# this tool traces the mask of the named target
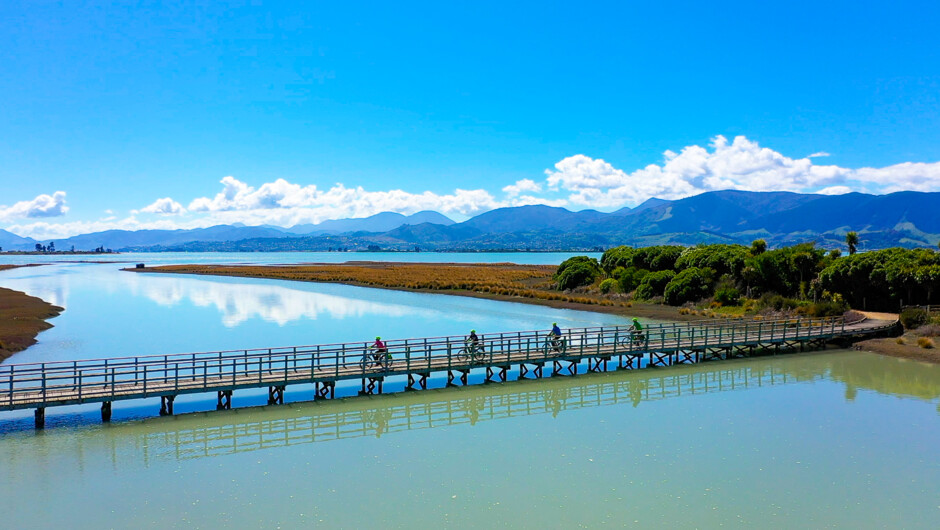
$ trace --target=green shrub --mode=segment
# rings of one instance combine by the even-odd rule
[[[740,293],[735,287],[723,287],[716,290],[714,297],[715,301],[724,306],[737,306],[740,300]]]
[[[680,305],[687,302],[693,302],[706,297],[711,293],[714,271],[709,268],[704,268],[692,267],[681,272],[674,277],[666,286],[664,290],[664,300],[667,305]]]
[[[611,278],[609,278],[604,280],[600,283],[599,288],[601,293],[606,294],[610,293],[618,285],[617,281]]]
[[[636,290],[635,297],[639,299],[651,300],[656,297],[662,296],[666,286],[677,274],[669,269],[662,271],[658,271],[647,274],[640,283]]]
[[[600,267],[596,259],[585,256],[576,256],[566,260],[560,264],[553,277],[557,284],[558,290],[566,290],[581,286],[588,285],[594,282],[601,272]]]
[[[795,299],[785,297],[775,293],[765,293],[758,299],[757,306],[760,309],[773,309],[778,311],[795,309],[800,306],[800,301]]]
[[[648,270],[631,267],[626,268],[618,267],[614,272],[613,276],[619,284],[621,292],[628,293],[636,289],[649,272]]]
[[[906,308],[900,314],[900,320],[905,329],[915,329],[929,321],[929,314],[924,309],[916,308]]]

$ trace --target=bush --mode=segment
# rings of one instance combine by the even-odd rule
[[[657,297],[662,296],[666,286],[677,274],[670,270],[665,270],[650,273],[645,276],[636,290],[635,297],[639,299],[652,300]]]
[[[847,307],[843,302],[829,301],[825,301],[807,305],[805,309],[805,314],[811,317],[829,317],[842,315],[847,311]]]
[[[557,283],[558,290],[566,290],[586,285],[591,285],[601,272],[597,260],[586,256],[576,256],[566,260],[560,264],[553,278]]]
[[[935,346],[934,342],[932,339],[925,337],[920,337],[917,342],[920,347],[926,349],[933,349]]]
[[[800,306],[800,301],[795,299],[785,297],[775,293],[765,293],[757,300],[757,307],[760,309],[773,309],[777,311],[792,310]]]
[[[905,345],[906,343],[906,339],[905,341],[904,337],[899,337],[896,339],[896,343],[900,345]]]
[[[917,332],[918,335],[928,337],[940,337],[940,324],[932,323],[918,327]]]
[[[681,272],[672,279],[666,286],[664,292],[664,300],[669,305],[680,305],[687,302],[693,302],[706,297],[710,294],[713,281],[713,269],[692,267]]]
[[[617,285],[617,281],[611,278],[609,278],[604,280],[600,283],[599,288],[601,293],[606,294],[610,293]]]
[[[900,315],[900,320],[905,329],[915,329],[928,322],[929,318],[928,314],[924,309],[916,308],[909,308],[903,310]]]
[[[622,268],[624,267],[619,267],[613,271],[613,276],[619,284],[621,292],[626,293],[634,291],[649,273],[649,271],[644,269],[638,269],[634,267]]]
[[[740,300],[740,293],[735,287],[722,287],[715,291],[714,300],[724,306],[737,306]]]

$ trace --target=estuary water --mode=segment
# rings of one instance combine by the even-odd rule
[[[95,405],[48,409],[46,431],[33,432],[31,412],[0,412],[0,511],[3,528],[307,527],[548,526],[716,527],[745,525],[767,527],[936,528],[940,523],[940,367],[858,352],[835,351],[684,366],[310,402],[310,389],[288,387],[286,406],[263,406],[267,393],[236,392],[233,411],[214,412],[214,396],[181,396],[176,403],[177,417],[158,418],[156,400],[115,403],[113,424],[101,425]],[[299,282],[123,273],[119,264],[62,263],[0,272],[0,286],[22,290],[66,308],[35,346],[8,359],[7,363],[275,346],[415,336],[546,328],[553,320],[565,327],[624,323],[625,317],[467,298]],[[560,262],[566,255],[530,254],[286,254],[119,255],[111,258],[144,263],[277,263],[361,260]],[[340,388],[338,395],[353,396],[356,388]]]

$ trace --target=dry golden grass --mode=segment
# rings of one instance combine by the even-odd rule
[[[932,349],[936,346],[933,340],[927,337],[920,337],[917,342],[918,346],[925,349]]]
[[[45,320],[58,315],[63,309],[21,292],[0,287],[0,359],[4,359],[16,352],[22,350],[35,343],[35,337],[41,331],[47,329],[52,326]]]
[[[627,306],[622,302],[615,302],[600,294],[586,293],[570,294],[553,290],[552,275],[558,267],[550,265],[423,263],[350,262],[342,264],[318,264],[287,266],[233,266],[211,265],[179,265],[129,270],[268,278],[275,279],[339,283],[394,289],[426,291],[452,291],[506,297],[515,297],[604,306]]]

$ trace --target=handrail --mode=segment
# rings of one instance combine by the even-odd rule
[[[522,363],[542,363],[562,360],[575,362],[587,358],[639,355],[649,352],[717,348],[740,344],[820,338],[860,332],[841,317],[753,321],[737,320],[716,324],[708,323],[655,324],[646,326],[642,340],[636,341],[626,325],[568,329],[556,344],[544,331],[523,331],[481,334],[479,340],[486,354],[481,364],[461,352],[466,349],[465,336],[452,336],[391,340],[386,342],[388,358],[377,359],[369,342],[363,342],[146,356],[0,365],[0,408],[12,408],[30,403],[59,403],[163,395],[231,388],[320,381],[382,377],[420,372],[471,369],[476,366],[496,366]],[[880,326],[862,331],[871,332],[887,327]]]

